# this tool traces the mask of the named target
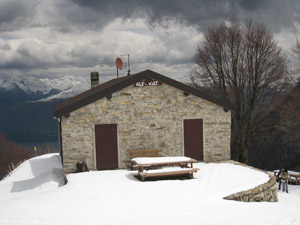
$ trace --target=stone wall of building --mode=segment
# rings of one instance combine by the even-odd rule
[[[266,173],[269,177],[269,181],[252,189],[240,192],[224,197],[224,199],[231,200],[233,200],[245,202],[262,202],[260,201],[269,202],[277,202],[278,200],[277,194],[276,179],[272,174]],[[247,165],[232,161],[229,162],[232,163],[244,166],[257,170],[261,172],[265,172],[263,171],[253,167],[247,166]]]
[[[104,98],[71,112],[69,117],[62,117],[61,121],[62,131],[62,142],[65,173],[75,171],[75,165],[77,161],[86,161],[90,169],[96,170],[95,151],[95,124],[117,124],[118,134],[118,154],[119,168],[126,168],[128,159],[128,150],[143,149],[160,149],[162,156],[173,156],[184,155],[183,136],[183,123],[184,119],[203,119],[203,124],[204,162],[215,161],[230,160],[231,111],[224,112],[223,107],[207,101],[192,95],[185,96],[183,91],[165,84],[157,86],[136,87],[133,85],[112,94],[112,99]]]

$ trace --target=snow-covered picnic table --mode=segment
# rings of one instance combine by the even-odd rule
[[[198,161],[189,157],[179,156],[175,156],[173,157],[141,157],[133,158],[131,161],[136,164],[133,168],[137,169],[140,177],[143,181],[148,177],[170,176],[177,175],[188,174],[192,177],[193,177],[193,173],[198,171],[200,169],[196,168],[193,168],[193,163],[197,162]]]
[[[299,185],[300,183],[300,174],[289,174],[289,182],[293,184]]]
[[[288,182],[291,184],[300,185],[300,174],[299,172],[289,171],[288,172],[288,177],[289,175]],[[273,170],[274,175],[276,178],[278,182],[279,180],[278,174],[280,170]]]

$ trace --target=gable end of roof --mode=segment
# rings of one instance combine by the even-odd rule
[[[118,91],[144,79],[151,78],[157,80],[181,90],[186,93],[188,93],[214,103],[223,107],[227,110],[235,110],[234,106],[230,103],[220,99],[207,93],[184,84],[172,79],[157,73],[150,70],[147,70],[128,76],[114,79],[95,87],[80,94],[70,98],[54,106],[54,115],[58,118],[62,116],[67,116],[73,111],[100,99],[109,96],[113,93]]]

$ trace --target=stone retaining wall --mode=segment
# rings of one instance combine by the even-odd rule
[[[240,163],[233,161],[226,161],[237,165],[241,165],[258,171],[266,173],[269,176],[269,181],[254,188],[244,191],[233,194],[226,197],[224,197],[224,199],[229,200],[233,200],[245,202],[263,202],[261,201],[268,202],[277,202],[278,200],[277,193],[276,178],[271,174],[267,173],[266,172],[250,166]]]

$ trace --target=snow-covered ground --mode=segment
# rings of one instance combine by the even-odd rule
[[[22,164],[8,177],[0,183],[0,225],[32,225],[36,224],[43,225],[94,225],[127,225],[140,224],[144,225],[163,224],[180,225],[184,224],[195,225],[201,224],[260,225],[278,224],[283,225],[300,225],[300,186],[289,186],[289,193],[278,192],[279,202],[273,203],[262,202],[254,203],[246,203],[226,200],[222,198],[230,194],[252,188],[267,181],[268,177],[266,174],[244,167],[227,163],[215,164],[198,163],[194,166],[200,168],[194,179],[178,180],[140,181],[135,178],[136,171],[119,170],[101,171],[94,171],[68,175],[68,185],[62,186],[63,179],[59,156],[55,154],[50,154],[31,159]]]

